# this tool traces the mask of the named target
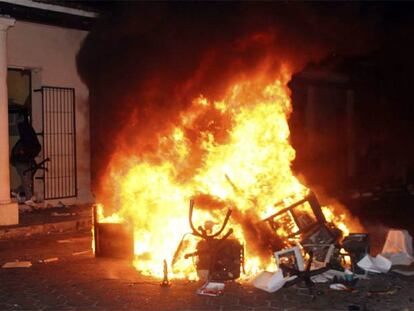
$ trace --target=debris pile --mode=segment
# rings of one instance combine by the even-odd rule
[[[270,293],[300,283],[309,289],[316,283],[329,282],[332,290],[353,291],[359,279],[367,277],[368,273],[388,273],[393,267],[408,266],[414,262],[412,247],[412,239],[406,230],[390,230],[385,244],[381,254],[374,257],[370,255],[370,242],[369,235],[365,233],[351,233],[344,237],[341,231],[334,224],[327,221],[320,205],[315,195],[311,193],[303,199],[281,209],[260,222],[268,224],[275,235],[279,234],[281,227],[286,247],[272,252],[276,263],[275,272],[265,271],[260,272],[251,282],[254,286]],[[231,214],[229,210],[220,229],[216,233],[212,232],[212,226],[208,223],[196,229],[193,224],[192,217],[195,202],[191,199],[189,213],[189,220],[193,235],[200,238],[195,252],[185,255],[186,258],[196,257],[196,267],[199,278],[207,282],[198,290],[198,294],[207,295],[218,295],[223,292],[225,281],[238,279],[243,270],[244,253],[242,244],[231,237],[232,228],[222,235]],[[172,264],[173,266],[182,247],[182,240],[176,251]],[[402,270],[392,269],[397,272]]]

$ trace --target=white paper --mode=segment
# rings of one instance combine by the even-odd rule
[[[311,280],[316,283],[325,283],[333,279],[335,276],[339,278],[343,278],[345,275],[345,273],[337,270],[335,270],[331,269],[323,273],[311,277]]]
[[[29,261],[16,261],[12,262],[8,262],[3,265],[2,268],[28,268],[32,266],[32,263]]]
[[[386,253],[380,254],[390,260],[393,266],[398,265],[404,265],[408,266],[412,264],[414,262],[414,258],[406,253],[405,253],[399,252],[401,253],[392,254]]]
[[[344,290],[348,290],[348,287],[345,285],[341,283],[335,283],[330,285],[330,289],[344,291]]]
[[[376,255],[378,256],[374,257],[367,255],[361,259],[357,264],[360,268],[366,271],[377,273],[385,273],[389,271],[391,267],[392,264],[390,260],[381,255]]]
[[[216,296],[221,295],[224,289],[225,285],[224,283],[214,282],[206,282],[201,288],[197,290],[197,294],[202,295],[212,296]]]
[[[255,287],[263,290],[267,292],[271,293],[275,292],[284,286],[287,280],[287,279],[284,278],[283,273],[281,269],[280,269],[275,272],[274,273],[266,271],[264,271],[260,273],[256,276],[252,282]]]

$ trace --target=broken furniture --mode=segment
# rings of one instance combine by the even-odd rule
[[[308,288],[313,287],[314,283],[311,279],[312,277],[325,272],[330,269],[329,264],[324,267],[312,270],[311,269],[313,258],[313,253],[309,251],[309,259],[307,263],[306,268],[301,270],[284,263],[282,263],[278,266],[282,269],[284,276],[290,276],[289,280],[286,282],[285,287],[289,287],[300,282],[304,282],[305,286]],[[296,276],[295,279],[291,277]]]
[[[282,228],[286,233],[285,239],[300,238],[300,243],[308,253],[312,251],[317,261],[324,262],[331,244],[336,244],[341,236],[341,231],[332,224],[327,222],[320,205],[315,195],[311,192],[306,197],[301,200],[296,202],[261,221],[267,222],[276,234]]]
[[[370,252],[369,235],[362,233],[352,233],[343,239],[342,243],[342,247],[347,253],[351,260],[351,271],[356,274],[363,274],[366,272],[356,264]]]
[[[199,277],[209,280],[220,281],[224,281],[237,279],[240,275],[241,267],[243,263],[243,247],[240,242],[234,239],[229,239],[229,236],[234,232],[230,228],[227,233],[220,238],[219,237],[225,228],[231,215],[231,210],[228,210],[221,228],[215,233],[211,233],[211,227],[205,226],[204,228],[200,226],[196,229],[193,224],[192,218],[194,206],[194,200],[190,200],[189,217],[189,221],[193,236],[201,238],[201,239],[197,244],[195,253],[186,254],[185,258],[197,256],[196,266]]]
[[[282,264],[292,267],[293,267],[297,270],[302,271],[304,270],[304,264],[302,255],[298,246],[295,246],[295,247],[278,251],[277,250],[274,254],[276,262],[276,264],[279,268]]]

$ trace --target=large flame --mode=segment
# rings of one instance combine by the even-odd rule
[[[289,142],[289,129],[287,121],[292,109],[287,83],[292,76],[285,67],[272,81],[260,75],[243,79],[234,83],[220,101],[212,101],[202,95],[194,99],[190,107],[180,114],[179,122],[158,137],[158,148],[156,152],[141,154],[132,157],[121,152],[115,154],[111,163],[109,172],[105,177],[106,190],[102,194],[112,198],[112,209],[117,209],[116,214],[106,221],[124,221],[134,224],[136,268],[146,274],[162,276],[164,258],[169,264],[183,236],[190,231],[188,220],[188,207],[190,198],[195,198],[195,225],[203,225],[206,220],[212,220],[220,224],[229,208],[236,212],[229,225],[234,229],[234,236],[245,245],[246,269],[248,275],[269,265],[269,256],[264,256],[256,246],[254,239],[246,230],[246,223],[254,223],[277,211],[274,203],[282,201],[286,204],[305,197],[308,191],[291,172],[291,164],[296,154]],[[184,259],[181,253],[172,271],[174,277],[195,277],[192,259]],[[328,208],[323,209],[329,220],[338,222],[340,229],[347,231],[346,225]],[[193,251],[196,240],[187,235],[185,247],[188,251]],[[102,215],[100,221],[105,221]]]

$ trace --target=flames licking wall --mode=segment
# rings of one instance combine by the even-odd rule
[[[291,164],[296,154],[289,143],[288,119],[292,109],[287,83],[292,74],[309,61],[321,58],[333,49],[340,48],[347,53],[359,49],[368,42],[363,36],[350,47],[345,47],[346,40],[355,33],[352,27],[340,25],[337,17],[321,17],[317,8],[291,3],[266,4],[204,3],[156,4],[127,4],[110,17],[103,18],[85,40],[78,56],[78,68],[90,91],[92,161],[97,201],[103,203],[106,215],[114,213],[118,219],[134,224],[136,262],[137,268],[149,274],[162,275],[162,259],[170,260],[183,234],[189,231],[187,213],[189,199],[193,197],[200,208],[195,216],[197,225],[208,219],[221,219],[228,207],[233,209],[232,225],[235,229],[235,236],[246,244],[247,269],[250,273],[268,264],[265,254],[268,250],[269,236],[266,229],[260,230],[254,224],[269,213],[274,212],[274,203],[284,199],[288,203],[305,195],[308,190],[291,172]],[[175,276],[189,275],[192,263],[182,261],[175,272]],[[344,16],[355,14],[356,6],[344,6]],[[279,248],[284,241],[273,241]]]

